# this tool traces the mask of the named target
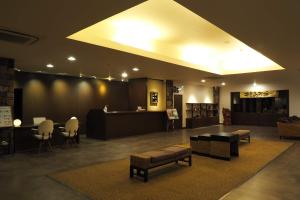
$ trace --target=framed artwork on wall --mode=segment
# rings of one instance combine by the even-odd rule
[[[158,102],[158,92],[152,92],[154,91],[150,92],[150,105],[153,106],[157,106]]]

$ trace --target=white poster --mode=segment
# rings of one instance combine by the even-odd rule
[[[13,123],[12,125],[12,116],[11,107],[9,106],[0,106],[0,127],[12,127]]]

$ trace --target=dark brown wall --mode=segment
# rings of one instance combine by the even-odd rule
[[[103,108],[104,105],[109,105],[109,110],[129,110],[128,101],[128,83],[115,81],[110,82],[106,81],[91,79],[51,75],[47,74],[20,72],[15,72],[15,88],[23,88],[23,119],[24,123],[32,123],[32,117],[43,116],[51,119],[56,122],[64,122],[71,117],[74,116],[78,117],[84,131],[86,116],[87,112],[91,109],[98,108]]]
[[[13,86],[14,74],[14,59],[0,58],[0,106],[13,106],[14,100],[14,90]]]
[[[141,106],[146,109],[147,109],[147,79],[145,78],[141,78],[137,79],[130,79],[128,83],[129,99],[129,109],[132,110],[136,110],[137,108],[137,106]]]

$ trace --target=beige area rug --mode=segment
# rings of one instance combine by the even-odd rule
[[[56,173],[49,176],[92,199],[99,200],[129,200],[178,200],[215,200],[220,198],[231,190],[238,186],[254,175],[267,164],[290,147],[293,143],[259,140],[252,140],[251,144],[242,144],[240,147],[240,156],[229,161],[225,161],[197,155],[193,155],[193,166],[189,167],[184,164],[170,164],[160,168],[150,171],[149,182],[145,183],[137,178],[129,179],[129,161],[128,159],[96,164],[76,169]]]

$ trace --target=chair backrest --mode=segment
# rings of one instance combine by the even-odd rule
[[[78,127],[79,129],[79,124],[78,119],[73,119],[75,118],[71,119],[70,119],[66,122],[65,127],[65,131],[69,133],[69,136],[73,137],[73,136],[77,135]]]
[[[46,120],[46,117],[34,117],[33,120],[33,124],[37,126],[38,125],[40,125],[40,123]]]
[[[38,127],[38,131],[39,135],[42,135],[44,140],[48,139],[52,137],[53,129],[54,129],[54,125],[52,120],[46,120],[42,122],[41,122]]]

